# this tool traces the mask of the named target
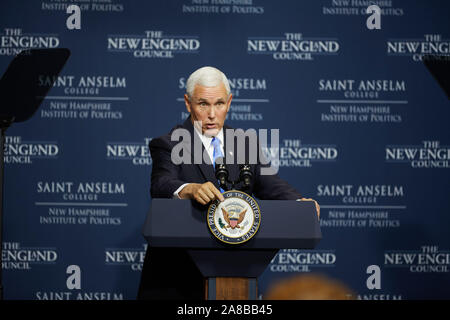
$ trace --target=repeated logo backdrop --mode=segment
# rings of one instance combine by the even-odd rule
[[[280,150],[266,149],[269,155],[279,151],[280,174],[306,196],[320,202],[323,239],[316,249],[307,251],[296,248],[281,251],[259,279],[261,298],[272,282],[298,273],[318,272],[343,281],[357,293],[359,299],[405,299],[450,298],[450,204],[449,195],[450,167],[449,100],[421,61],[425,54],[435,54],[441,59],[450,59],[449,1],[375,1],[341,0],[301,1],[219,0],[136,1],[129,0],[85,1],[42,0],[36,1],[3,0],[0,5],[0,75],[4,72],[16,53],[29,48],[70,48],[71,56],[39,110],[30,121],[13,125],[7,132],[5,151],[5,199],[4,210],[3,277],[5,299],[135,299],[146,248],[141,229],[151,201],[149,193],[152,161],[147,146],[150,140],[165,133],[188,116],[182,100],[187,78],[192,71],[204,65],[216,66],[229,76],[234,99],[226,122],[235,128],[280,128]],[[366,8],[372,3],[378,4],[382,10],[380,30],[368,30]],[[81,30],[68,30],[66,6],[77,3],[81,9]],[[367,286],[371,264],[379,267],[381,283],[378,288]],[[42,74],[38,85],[46,85],[51,79]]]

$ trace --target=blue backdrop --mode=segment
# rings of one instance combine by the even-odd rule
[[[366,27],[368,1],[343,0],[298,1],[230,0],[134,1],[130,0],[86,1],[43,0],[35,1],[3,0],[0,5],[0,75],[4,72],[16,53],[29,48],[70,48],[72,55],[36,115],[29,121],[13,125],[7,132],[5,151],[5,185],[3,263],[3,279],[6,299],[135,299],[146,247],[141,230],[151,200],[149,196],[151,161],[147,145],[151,138],[164,134],[188,116],[182,99],[188,75],[200,66],[211,65],[223,70],[230,80],[234,97],[227,123],[235,128],[280,128],[280,175],[307,197],[315,198],[320,204],[323,239],[315,250],[282,250],[259,279],[261,298],[271,283],[299,272],[317,272],[339,279],[355,290],[358,299],[450,299],[449,172],[450,147],[448,98],[421,61],[424,54],[436,54],[438,59],[449,59],[449,1],[370,1],[381,6],[381,30],[371,30]],[[81,8],[81,30],[68,30],[66,6],[77,3]],[[381,283],[379,289],[368,285],[371,264],[380,267]],[[40,85],[50,81],[42,74]]]

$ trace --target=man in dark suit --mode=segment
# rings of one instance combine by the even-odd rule
[[[243,149],[238,149],[239,145],[236,140],[232,150],[227,149],[225,129],[232,129],[224,124],[231,102],[232,96],[227,78],[220,70],[210,67],[203,67],[191,74],[187,81],[187,92],[184,96],[186,107],[191,116],[182,124],[173,128],[169,134],[152,140],[149,145],[153,163],[151,179],[151,198],[168,198],[191,199],[194,206],[206,211],[208,204],[214,200],[224,201],[214,170],[213,164],[218,156],[233,158],[233,162],[227,165],[230,180],[237,181],[240,171],[236,158],[240,152],[249,153],[251,149],[248,145]],[[202,276],[186,252],[179,249],[160,249],[151,248],[147,252],[144,264],[138,298],[143,299],[202,299],[204,295]],[[244,191],[261,199],[288,200],[315,200],[303,198],[293,187],[276,175],[262,174],[262,169],[269,164],[263,164],[258,154],[256,163],[249,165],[253,178],[249,187]],[[190,139],[182,144],[172,138],[176,132],[189,133]],[[178,161],[180,157],[189,160],[182,163]],[[195,152],[202,152],[201,157],[196,156]],[[316,202],[317,214],[321,210]],[[195,146],[202,145],[201,151]],[[250,159],[250,154],[246,154],[246,159]],[[201,163],[196,162],[200,157]],[[181,150],[178,154],[175,150]]]

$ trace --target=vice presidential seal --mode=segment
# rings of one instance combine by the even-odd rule
[[[249,195],[243,192],[235,190],[231,190],[223,193],[225,200],[221,202],[217,200],[210,205],[208,209],[207,220],[208,225],[211,232],[216,238],[223,242],[230,244],[238,244],[246,242],[255,235],[259,228],[261,220],[261,213],[257,202]]]

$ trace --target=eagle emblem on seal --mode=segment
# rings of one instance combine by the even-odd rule
[[[223,193],[225,200],[221,202],[218,199],[210,204],[206,217],[206,221],[209,229],[214,237],[220,241],[227,244],[241,244],[250,240],[258,232],[261,221],[261,212],[256,200],[244,192],[237,190],[230,190]]]
[[[225,220],[227,224],[224,229],[226,229],[231,227],[231,229],[240,228],[240,223],[244,220],[247,209],[245,209],[239,213],[235,214],[232,214],[228,212],[222,207],[221,209],[223,214],[224,220]]]

